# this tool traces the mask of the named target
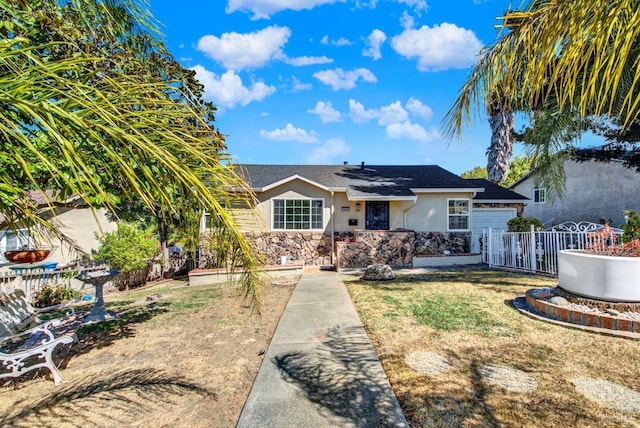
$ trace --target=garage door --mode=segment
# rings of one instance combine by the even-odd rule
[[[507,229],[507,221],[516,216],[516,208],[479,208],[473,209],[472,228],[471,252],[478,253],[480,249],[479,239],[482,235],[483,229],[494,228],[505,230]]]

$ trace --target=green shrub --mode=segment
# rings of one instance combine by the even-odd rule
[[[46,285],[39,291],[35,293],[35,297],[33,305],[34,306],[39,308],[51,306],[66,302],[80,297],[80,294],[77,290],[61,285],[52,286]]]
[[[537,229],[541,229],[544,227],[543,223],[539,220],[535,218],[531,217],[514,217],[507,222],[508,230],[510,232],[529,232],[531,229],[531,224]]]
[[[122,222],[117,224],[117,231],[107,233],[101,238],[99,238],[100,244],[97,253],[93,256],[97,260],[101,260],[109,264],[110,268],[122,272],[129,272],[146,267],[150,258],[158,254],[158,246],[157,242],[151,234],[141,229],[136,224],[130,223]]]
[[[624,210],[623,213],[626,219],[626,224],[621,225],[624,232],[621,239],[623,243],[627,243],[634,240],[640,240],[640,215],[637,211],[633,210]]]

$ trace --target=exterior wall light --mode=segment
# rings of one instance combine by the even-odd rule
[[[360,211],[361,209],[361,205],[360,203],[356,203],[355,207],[356,211]]]

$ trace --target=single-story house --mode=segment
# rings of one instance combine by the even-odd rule
[[[507,220],[521,212],[527,198],[483,180],[466,180],[438,166],[432,165],[362,165],[264,165],[246,164],[238,166],[255,194],[255,207],[232,207],[240,227],[265,257],[268,264],[281,263],[283,257],[315,265],[334,265],[338,263],[342,267],[380,262],[385,262],[397,266],[411,266],[413,256],[444,255],[470,253],[479,250],[473,241],[478,231],[475,222],[479,225],[504,227]],[[342,253],[345,257],[339,261],[336,252],[337,242],[348,244]]]
[[[540,183],[539,175],[534,172],[522,178],[511,186],[514,191],[530,198],[532,202],[527,205],[525,215],[539,219],[547,227],[570,221],[575,222],[586,221],[597,223],[610,222],[612,226],[618,227],[625,222],[623,210],[640,210],[640,172],[624,166],[622,161],[615,160],[607,162],[591,161],[579,162],[567,156],[564,161],[564,171],[566,176],[564,198],[553,197]]]
[[[47,191],[46,195],[39,192],[30,192],[30,198],[41,208],[43,217],[52,219],[62,233],[74,241],[80,252],[70,247],[66,243],[57,241],[52,243],[40,242],[46,246],[52,247],[52,251],[45,260],[48,263],[56,263],[60,266],[74,262],[86,255],[90,254],[97,249],[99,243],[95,233],[99,235],[116,230],[116,223],[110,221],[107,217],[105,209],[93,209],[88,207],[77,198],[73,197],[63,201],[57,201],[55,197],[51,192]],[[13,230],[6,227],[0,229],[0,270],[7,270],[14,265],[5,258],[5,251],[13,250],[28,246],[33,245],[33,237],[29,237],[29,232],[25,229]],[[53,201],[53,208],[48,205],[46,201]],[[4,220],[0,217],[0,223]]]

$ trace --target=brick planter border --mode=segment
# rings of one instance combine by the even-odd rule
[[[574,326],[580,329],[597,333],[606,334],[640,340],[640,321],[620,317],[607,314],[602,314],[585,312],[577,309],[569,308],[553,304],[548,301],[548,294],[545,298],[537,297],[534,293],[535,289],[531,289],[526,292],[525,297],[518,302],[514,301],[514,305],[521,311],[533,316],[535,318],[566,326]]]

